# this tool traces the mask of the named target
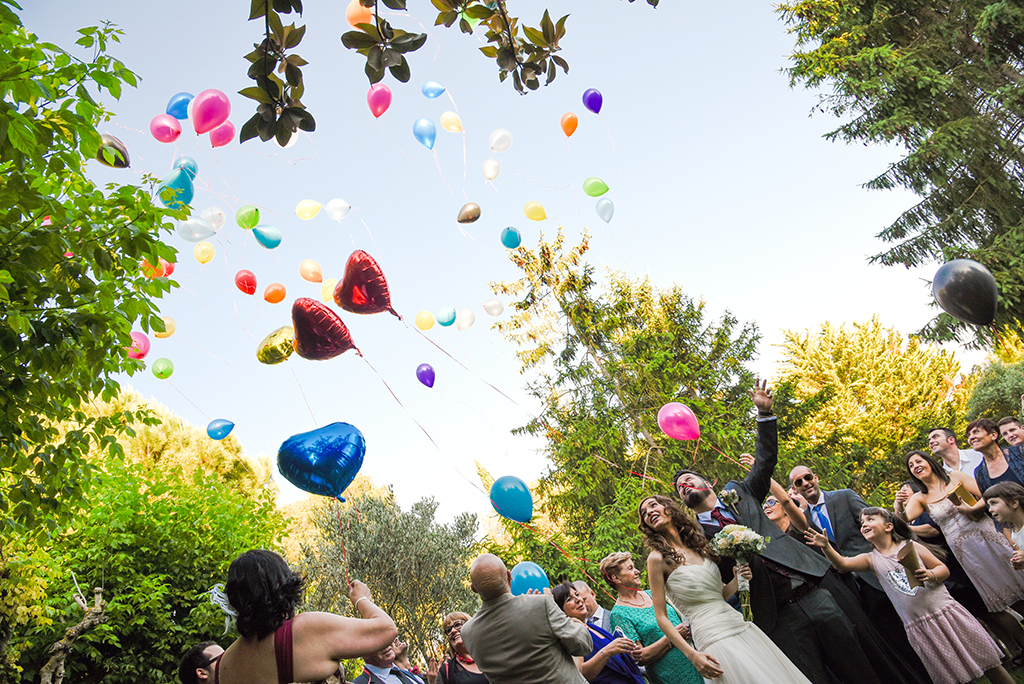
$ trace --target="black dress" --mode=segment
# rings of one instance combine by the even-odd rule
[[[465,669],[456,657],[452,657],[440,666],[435,684],[489,684],[489,682],[484,674],[471,672]]]

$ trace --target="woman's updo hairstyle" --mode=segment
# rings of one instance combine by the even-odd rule
[[[280,555],[268,550],[250,550],[235,559],[230,566],[225,591],[232,607],[237,613],[237,630],[243,637],[261,640],[272,633],[286,621],[294,617],[297,606],[301,603],[304,587],[304,579],[292,571]]]

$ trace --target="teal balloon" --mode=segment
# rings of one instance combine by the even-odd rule
[[[549,579],[542,567],[532,561],[523,561],[515,566],[511,571],[511,590],[513,595],[523,595],[529,593],[532,589],[541,592],[550,587]]]
[[[413,134],[419,142],[429,149],[433,148],[436,137],[436,126],[429,118],[420,118],[414,123],[413,130]]]
[[[503,476],[494,482],[490,491],[490,498],[492,505],[501,516],[517,522],[526,523],[532,519],[533,507],[532,495],[526,485],[520,478],[513,476]]]
[[[216,440],[222,440],[230,434],[235,424],[231,421],[226,419],[214,419],[207,425],[207,433],[210,438]]]
[[[514,249],[520,246],[522,239],[520,231],[516,228],[511,226],[503,229],[500,236],[500,239],[503,246],[509,249]]]
[[[264,225],[257,225],[253,230],[256,240],[263,246],[268,249],[273,249],[279,246],[282,241],[282,236],[279,230],[275,227]]]
[[[602,198],[597,201],[596,206],[596,212],[601,219],[607,223],[611,221],[614,215],[614,204],[610,199]]]
[[[435,99],[445,92],[445,87],[434,81],[428,81],[422,85],[422,92],[424,96],[430,99]]]
[[[165,207],[172,209],[181,209],[190,204],[194,195],[194,189],[191,178],[183,168],[177,168],[164,177],[157,190],[157,195]]]
[[[454,307],[449,307],[439,311],[436,315],[437,323],[446,327],[450,326],[455,322],[456,316],[456,311]]]
[[[309,493],[336,498],[345,502],[342,493],[351,484],[362,465],[366,448],[365,438],[355,426],[340,421],[321,428],[292,436],[281,445],[278,454],[278,467],[282,475],[295,486]]]
[[[198,165],[196,161],[190,157],[184,156],[175,161],[174,169],[183,169],[188,175],[190,180],[194,180],[198,172]]]

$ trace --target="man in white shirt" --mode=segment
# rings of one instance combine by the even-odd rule
[[[424,684],[421,679],[407,670],[400,669],[394,665],[396,654],[393,642],[379,652],[363,655],[364,669],[361,675],[356,679],[354,684]]]
[[[933,455],[943,463],[947,472],[959,471],[971,476],[984,457],[981,453],[972,449],[963,450],[958,448],[955,432],[947,428],[941,427],[930,430],[928,438],[928,445]]]
[[[610,612],[598,604],[596,597],[596,593],[585,581],[577,580],[573,584],[582,599],[587,609],[587,623],[596,625],[607,632],[611,634],[610,617]]]

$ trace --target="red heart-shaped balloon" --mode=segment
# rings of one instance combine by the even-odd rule
[[[334,300],[344,310],[359,314],[371,314],[388,311],[397,317],[401,318],[392,308],[388,286],[382,270],[375,260],[365,251],[357,250],[349,256],[343,279],[337,286],[334,293]]]
[[[300,298],[295,301],[292,309],[293,327],[295,332],[294,343],[295,351],[299,356],[308,360],[325,360],[333,358],[351,349],[358,351],[345,324],[336,313],[320,302],[307,298]]]

